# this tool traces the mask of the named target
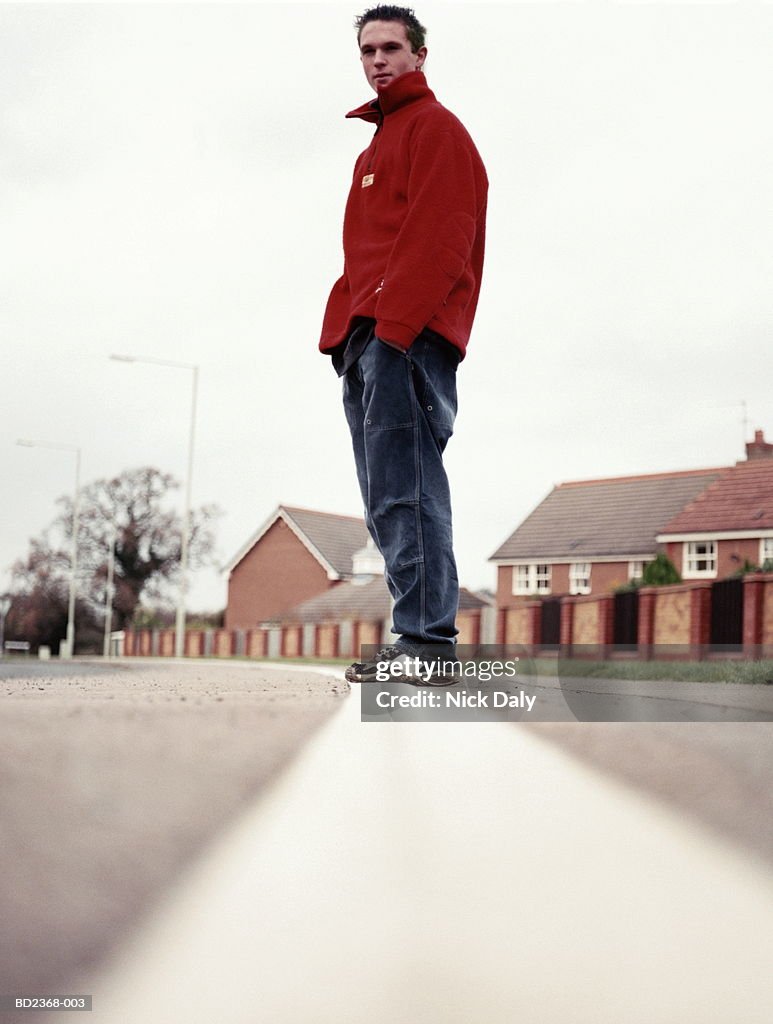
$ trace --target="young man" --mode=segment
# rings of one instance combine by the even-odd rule
[[[393,630],[399,638],[368,663],[355,663],[347,672],[347,680],[363,682],[375,679],[376,664],[438,651],[453,659],[458,583],[452,543],[450,492],[441,456],[453,430],[456,407],[456,369],[466,350],[479,293],[484,250],[487,177],[480,157],[463,124],[437,101],[422,71],[426,59],[425,30],[410,9],[382,4],[356,18],[360,56],[366,78],[377,97],[346,115],[376,125],[371,143],[357,160],[344,218],[344,273],[330,292],[319,348],[330,355],[343,384],[344,407],[351,433],[367,526],[385,561],[387,582],[394,601]]]

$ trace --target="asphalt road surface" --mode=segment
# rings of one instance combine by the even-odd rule
[[[770,1024],[773,990],[773,872],[770,863],[742,842],[738,826],[751,826],[770,804],[761,797],[771,727],[751,724],[720,736],[723,725],[677,724],[669,736],[659,724],[360,721],[359,701],[353,695],[316,735],[265,798],[220,839],[158,910],[135,940],[86,989],[95,996],[94,1024],[181,1021],[187,1024]],[[705,826],[724,776],[746,781],[725,836]],[[602,760],[594,768],[566,752],[567,737],[587,742]],[[643,782],[633,787],[620,781],[623,767]],[[665,800],[654,797],[653,784],[665,784]],[[736,803],[721,793],[719,807]]]
[[[647,1020],[649,1024],[705,1021],[715,998],[709,986],[721,982],[720,1003],[732,1006],[731,982],[755,1005],[760,942],[771,936],[768,906],[773,875],[773,722],[368,723],[359,721],[359,700],[341,701],[348,688],[337,676],[261,665],[208,662],[0,664],[0,908],[0,994],[73,992],[81,980],[122,963],[122,951],[136,933],[139,950],[104,989],[104,1005],[126,1006],[126,1014],[106,1011],[105,1022],[166,1024],[189,984],[191,1001],[210,993],[203,969],[235,987],[243,982],[270,1015],[242,1003],[219,1021],[354,1021],[373,1014],[368,993],[377,987],[386,1000],[374,1020],[452,1021],[525,1019],[531,1024]],[[190,895],[161,915],[160,936],[143,946],[144,929],[183,875]],[[655,979],[630,1007],[615,1004],[604,983],[619,992],[649,976]],[[264,968],[251,982],[239,966],[245,959]],[[32,1023],[32,1015],[0,1015],[0,1024]],[[167,988],[166,1010],[154,1018],[150,1008]],[[574,985],[580,999],[575,1017],[567,1016]],[[216,1003],[194,1009],[212,1021]],[[603,957],[618,957],[614,973]],[[314,995],[313,978],[328,995]]]
[[[347,684],[318,674],[230,663],[62,663],[19,660],[0,663],[0,995],[60,992],[69,980],[91,970],[121,940],[191,859],[259,794],[338,705]]]

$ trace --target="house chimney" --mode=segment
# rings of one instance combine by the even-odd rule
[[[746,442],[746,449],[747,461],[762,459],[773,458],[773,444],[765,441],[763,431],[757,429],[755,432],[754,442]]]

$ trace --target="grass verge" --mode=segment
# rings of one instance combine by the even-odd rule
[[[519,671],[525,675],[574,677],[581,678],[619,679],[637,681],[653,681],[672,680],[676,682],[695,682],[773,685],[773,660],[751,661],[735,660],[709,662],[653,661],[598,661],[564,658],[527,659],[522,658],[519,664]]]

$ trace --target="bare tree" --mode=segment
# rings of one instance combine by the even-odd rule
[[[79,564],[78,592],[81,605],[90,610],[90,618],[97,620],[105,605],[108,557],[112,543],[115,547],[113,614],[115,629],[130,625],[142,602],[162,607],[172,606],[179,577],[181,546],[181,518],[171,506],[171,494],[180,484],[170,475],[150,466],[126,471],[111,479],[99,479],[81,490],[78,538]],[[31,617],[58,623],[61,616],[52,613],[65,602],[70,562],[69,547],[72,531],[72,497],[59,498],[60,514],[44,533],[31,541],[28,556],[13,567],[14,607],[25,607],[28,631],[32,629]],[[213,562],[215,521],[221,512],[215,505],[206,505],[191,513],[189,544],[190,565],[194,569]],[[11,608],[8,626],[18,632]]]

